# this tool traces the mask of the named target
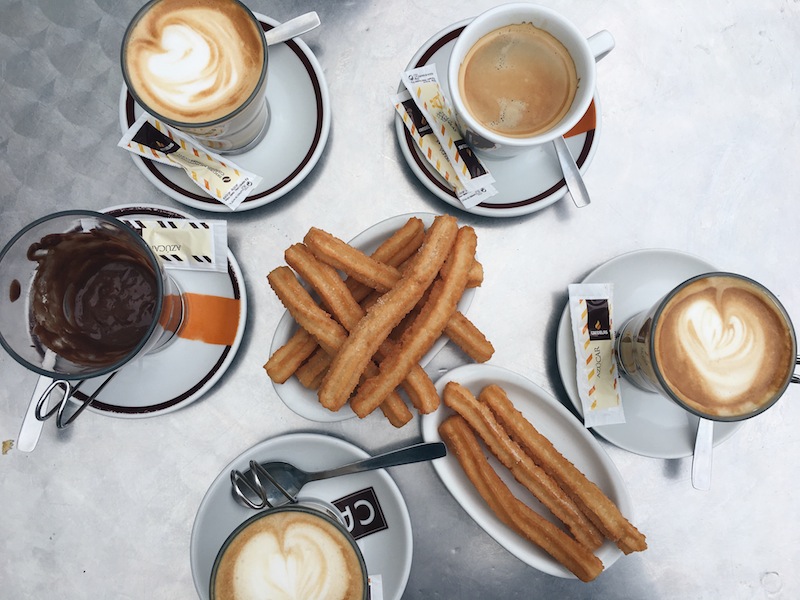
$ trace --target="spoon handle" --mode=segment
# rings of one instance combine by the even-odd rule
[[[560,136],[553,140],[554,145],[568,191],[577,207],[586,207],[590,202],[590,198],[578,167],[574,159],[567,146],[565,139]]]
[[[316,12],[312,11],[289,20],[264,33],[268,47],[288,40],[310,31],[320,25],[320,20]]]
[[[713,446],[713,434],[714,422],[707,419],[699,418],[692,464],[692,483],[694,488],[703,491],[710,489],[711,481]]]
[[[333,469],[309,473],[309,481],[313,481],[360,472],[430,460],[444,456],[446,452],[446,446],[440,442],[433,443],[423,443],[389,452]]]

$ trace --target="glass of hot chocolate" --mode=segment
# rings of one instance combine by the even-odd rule
[[[722,272],[712,272],[693,277],[674,288],[649,309],[629,319],[621,328],[617,340],[617,356],[621,373],[635,385],[645,390],[662,394],[696,416],[718,421],[738,421],[757,415],[772,406],[783,394],[790,382],[796,382],[797,343],[794,329],[787,312],[775,296],[762,285],[744,276]]]
[[[0,343],[7,352],[27,369],[55,380],[71,382],[112,374],[137,357],[164,347],[179,329],[183,310],[180,289],[165,272],[160,261],[141,237],[128,225],[112,217],[92,211],[72,210],[48,215],[26,226],[9,241],[0,253]]]
[[[219,551],[212,570],[209,595],[212,600],[241,600],[254,597],[295,599],[326,598],[333,600],[367,600],[369,592],[367,568],[359,548],[333,507],[313,499],[300,501],[262,511],[244,522],[231,533]]]

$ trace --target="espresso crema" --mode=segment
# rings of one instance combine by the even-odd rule
[[[264,68],[264,48],[263,33],[246,8],[230,0],[161,0],[145,11],[129,32],[123,51],[123,61],[129,85],[141,101],[160,116],[182,123],[207,123],[230,115],[249,99],[259,86]]]
[[[323,518],[304,511],[292,510],[277,512],[258,519],[241,531],[225,549],[219,561],[213,585],[214,599],[219,600],[254,600],[268,598],[275,600],[361,600],[364,596],[364,577],[359,557],[345,533]]]
[[[464,58],[459,73],[459,91],[469,113],[485,127],[502,135],[512,137],[527,137],[546,132],[560,122],[570,109],[577,90],[577,75],[575,65],[567,49],[554,36],[530,23],[510,25],[494,30],[478,40]]]
[[[746,415],[773,401],[783,391],[794,364],[794,344],[790,325],[778,307],[764,291],[748,280],[731,276],[721,275],[700,279],[687,285],[668,300],[659,316],[654,337],[655,361],[667,386],[686,405],[703,414],[724,418]]]

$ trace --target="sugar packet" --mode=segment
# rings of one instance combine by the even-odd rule
[[[496,192],[492,193],[486,188],[470,191],[466,189],[452,166],[439,141],[422,112],[416,104],[407,90],[403,90],[391,97],[391,101],[396,110],[401,117],[404,124],[425,158],[442,178],[452,186],[457,198],[465,208],[472,208]]]
[[[487,196],[497,194],[493,186],[495,180],[472,149],[466,142],[459,130],[457,120],[441,89],[435,65],[431,64],[404,72],[400,79],[409,92],[411,97],[427,120],[454,170],[465,189],[472,192],[485,189]]]
[[[165,268],[170,269],[226,273],[228,269],[227,236],[227,222],[223,220],[166,219],[162,218],[157,219],[152,218],[124,218],[123,221],[137,232],[161,260]]]
[[[612,312],[613,284],[570,284],[569,289],[569,304],[576,359],[576,379],[586,427],[624,423],[625,418],[621,400],[615,351],[615,334]]]
[[[143,157],[170,166],[182,168],[199,187],[232,210],[236,209],[247,196],[261,181],[262,177],[241,168],[203,147],[193,139],[147,113],[143,113],[123,135],[118,146]]]

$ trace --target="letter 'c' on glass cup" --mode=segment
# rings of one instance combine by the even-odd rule
[[[129,92],[145,111],[167,124],[186,133],[214,152],[232,154],[244,152],[258,144],[265,135],[270,120],[265,92],[267,79],[268,51],[261,24],[247,7],[237,0],[151,0],[136,13],[125,32],[121,49],[122,74]]]
[[[621,327],[616,346],[620,371],[625,378],[644,390],[661,394],[686,410],[702,418],[719,421],[739,421],[759,414],[779,400],[790,383],[800,381],[794,373],[798,359],[796,334],[787,312],[773,293],[751,279],[734,273],[713,272],[696,276],[680,284],[648,309],[632,317]]]
[[[137,357],[164,347],[179,329],[183,315],[182,297],[176,283],[166,274],[161,263],[141,237],[128,225],[110,216],[91,211],[73,210],[48,215],[26,226],[7,243],[0,254],[0,343],[9,354],[26,368],[40,375],[68,383],[112,374]]]

